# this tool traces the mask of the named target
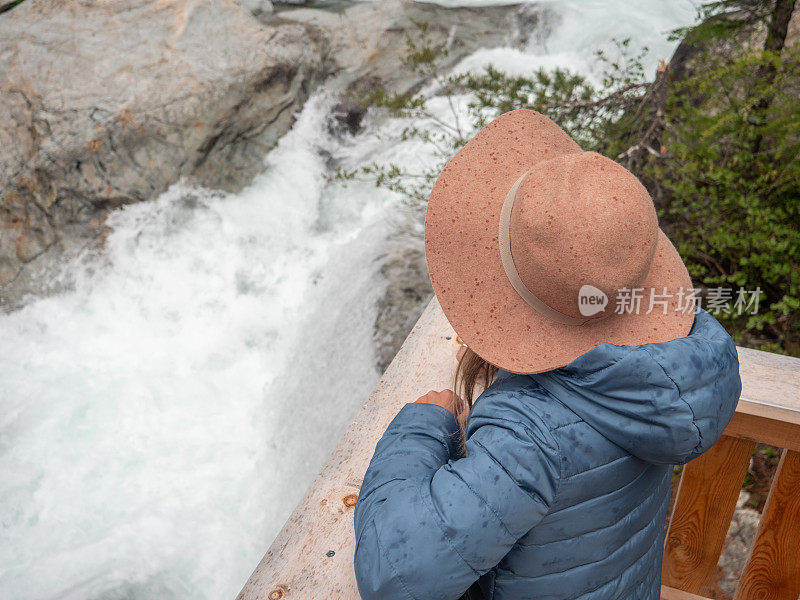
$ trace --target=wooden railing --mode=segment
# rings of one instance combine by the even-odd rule
[[[800,595],[800,360],[749,349],[739,348],[743,391],[735,415],[722,438],[705,454],[685,466],[668,528],[662,573],[662,599],[667,600],[686,600],[712,597],[717,565],[756,442],[760,442],[783,448],[781,458],[773,480],[755,541],[736,592],[735,600],[797,600]]]
[[[711,594],[716,566],[756,441],[784,448],[748,565],[743,574],[735,600],[798,600],[800,585],[800,360],[747,349],[739,349],[743,389],[736,415],[718,444],[684,468],[667,535],[663,571],[662,600],[697,600]],[[353,512],[363,475],[378,439],[402,405],[433,389],[451,388],[455,364],[456,338],[434,297],[362,409],[240,593],[236,600],[358,600],[353,568]]]

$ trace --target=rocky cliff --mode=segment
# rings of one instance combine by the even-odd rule
[[[422,83],[410,72],[397,67],[399,56],[405,52],[404,37],[415,21],[429,21],[434,43],[450,46],[452,62],[477,48],[504,42],[514,7],[482,8],[478,19],[473,8],[450,9],[403,0],[368,3],[340,3],[324,8],[288,7],[293,3],[246,0],[79,0],[30,0],[0,15],[0,308],[16,307],[25,293],[44,293],[52,287],[47,275],[59,261],[86,246],[102,244],[105,215],[117,206],[151,199],[179,180],[234,192],[261,170],[264,156],[293,124],[296,112],[315,88],[323,83],[342,92],[382,83],[394,90],[408,90]],[[358,124],[358,110],[343,101],[340,117],[350,128]]]

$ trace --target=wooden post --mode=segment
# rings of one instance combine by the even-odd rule
[[[714,589],[714,579],[717,565],[755,445],[752,441],[724,436],[711,449],[684,467],[666,538],[662,575],[663,584],[683,591],[710,597]]]
[[[774,477],[754,546],[744,574],[737,591],[736,600],[797,600],[800,595],[800,453],[785,449]]]

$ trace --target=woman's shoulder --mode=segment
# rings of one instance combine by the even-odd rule
[[[545,494],[548,507],[555,497],[564,462],[558,427],[566,421],[560,403],[556,401],[536,382],[531,377],[514,375],[495,381],[476,401],[468,417],[466,446],[471,456],[475,450],[480,455],[488,455],[512,476],[517,486],[530,495],[540,498]]]
[[[493,423],[498,424],[518,424],[547,438],[552,438],[552,434],[555,430],[579,421],[579,417],[553,396],[533,378],[527,375],[521,375],[500,371],[496,379],[476,400],[470,413],[467,435],[477,427]]]

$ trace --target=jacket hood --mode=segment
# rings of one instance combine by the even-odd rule
[[[634,346],[601,344],[562,368],[529,376],[607,438],[630,453],[651,463],[682,464],[704,452],[716,442],[732,417],[741,391],[738,357],[734,342],[721,325],[706,310],[699,309],[688,336],[665,342]]]

